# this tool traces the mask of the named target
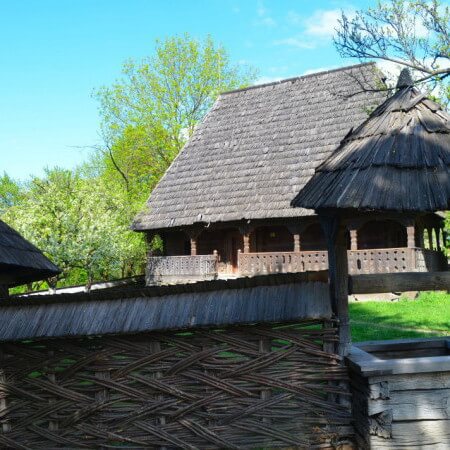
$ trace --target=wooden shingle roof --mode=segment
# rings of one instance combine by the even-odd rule
[[[385,99],[384,93],[363,91],[362,85],[372,87],[381,80],[374,64],[363,64],[226,93],[221,95],[153,192],[144,210],[136,217],[132,227],[136,230],[158,229],[202,223],[271,218],[295,217],[314,214],[309,210],[292,208],[289,203],[312,176],[316,167],[336,148],[351,128],[358,125],[367,118],[369,108],[377,106]]]
[[[57,275],[61,271],[54,264],[43,255],[41,251],[24,238],[16,231],[0,220],[0,284],[13,285],[17,285],[33,281],[40,280]]]
[[[400,86],[397,92],[376,109],[367,120],[346,137],[334,153],[318,167],[314,176],[292,202],[294,206],[317,209],[326,208],[341,208],[371,210],[407,211],[414,212],[448,210],[450,205],[450,116],[437,104],[429,99],[416,88],[401,81]]]

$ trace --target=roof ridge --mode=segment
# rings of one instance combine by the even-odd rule
[[[333,69],[320,71],[303,75],[266,83],[249,86],[244,88],[240,88],[232,90],[221,92],[220,95],[224,95],[256,89],[291,82],[298,80],[305,79],[328,74],[366,66],[376,66],[376,62],[372,61],[373,62],[369,62],[346,66]]]

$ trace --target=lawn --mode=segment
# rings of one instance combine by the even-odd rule
[[[424,292],[415,300],[402,299],[396,302],[372,301],[349,304],[352,335],[353,342],[402,338],[427,337],[450,335],[450,294],[435,292]]]

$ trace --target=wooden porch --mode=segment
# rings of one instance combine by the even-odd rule
[[[184,281],[194,281],[245,276],[250,276],[279,273],[292,273],[328,270],[328,251],[272,252],[261,252],[245,253],[238,251],[238,269],[226,271],[226,266],[220,264],[220,257],[217,252],[209,255],[168,256],[150,257],[147,266],[147,282],[151,284],[162,282],[168,283]],[[441,251],[414,247],[412,248],[392,248],[380,249],[348,250],[349,273],[353,275],[416,272],[437,272],[447,270],[447,259]]]
[[[290,222],[263,222],[251,225],[242,223],[217,225],[205,228],[197,227],[161,233],[164,250],[164,255],[149,255],[146,274],[148,284],[169,283],[231,278],[279,273],[295,273],[328,270],[327,243],[321,226],[316,219],[310,218],[302,221]],[[434,272],[447,270],[447,260],[442,250],[447,239],[444,232],[442,218],[435,215],[425,215],[419,218],[402,218],[395,216],[380,220],[373,216],[352,219],[347,226],[348,269],[351,275],[416,272]]]

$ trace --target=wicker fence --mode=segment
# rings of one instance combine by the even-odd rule
[[[351,431],[349,411],[334,401],[337,383],[347,379],[347,371],[339,363],[338,357],[322,350],[336,340],[335,329],[322,321],[306,321],[293,325],[277,326],[273,325],[243,326],[224,329],[197,329],[186,332],[150,333],[130,336],[59,339],[1,344],[0,447],[5,448],[30,449],[159,448],[206,449],[302,446],[309,448],[332,441]]]

